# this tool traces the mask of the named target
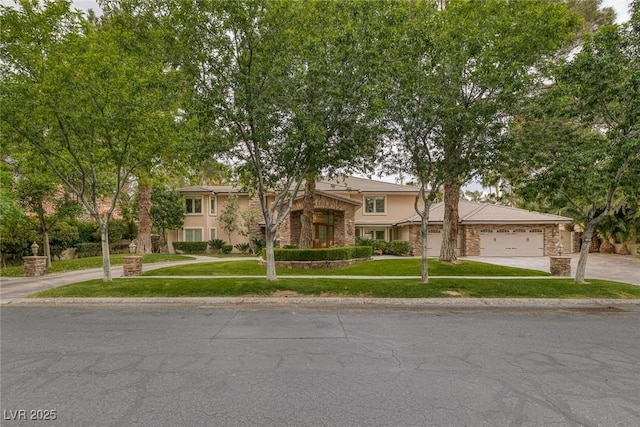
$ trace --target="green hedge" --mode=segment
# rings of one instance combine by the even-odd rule
[[[205,253],[207,248],[207,243],[209,242],[203,241],[189,241],[187,242],[173,242],[173,247],[175,251],[180,251],[184,253],[190,254],[199,253]]]
[[[86,242],[84,243],[78,243],[76,246],[76,255],[78,258],[82,258],[98,256],[102,255],[101,242]],[[110,249],[110,254],[116,254],[129,253],[129,243],[114,243],[109,245]]]
[[[411,250],[411,246],[409,241],[399,240],[396,240],[389,242],[386,248],[386,253],[392,255],[401,256],[405,256],[409,254]]]
[[[313,249],[282,249],[278,248],[274,249],[275,261],[314,261],[337,260],[344,260],[362,258],[370,258],[372,255],[372,248],[367,246],[356,246],[352,247],[344,247]],[[262,249],[262,258],[266,260],[266,249]]]

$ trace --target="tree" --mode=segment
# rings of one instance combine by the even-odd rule
[[[431,109],[425,118],[432,121],[434,142],[443,152],[445,206],[443,240],[440,261],[455,262],[459,219],[457,209],[462,185],[483,171],[488,163],[498,151],[515,102],[519,97],[526,96],[529,87],[536,80],[535,66],[559,48],[579,23],[577,16],[567,13],[566,5],[549,2],[522,0],[513,1],[493,0],[475,2],[461,1],[447,1],[445,8],[437,13],[425,26],[425,36],[429,41],[424,50],[424,93],[429,90]]]
[[[388,135],[390,140],[386,146],[385,168],[393,173],[409,174],[415,178],[418,189],[414,205],[415,210],[421,220],[421,283],[428,283],[428,226],[430,209],[437,196],[444,178],[443,161],[443,151],[437,143],[436,121],[433,115],[433,105],[432,88],[429,76],[432,71],[428,55],[431,42],[429,35],[429,24],[434,18],[436,11],[431,5],[422,3],[409,4],[396,18],[395,31],[390,32],[392,58],[388,70],[390,93],[387,103]]]
[[[292,106],[292,137],[305,143],[304,161],[308,163],[309,171],[305,178],[303,202],[303,210],[299,246],[303,248],[313,247],[313,214],[315,203],[315,185],[319,175],[334,176],[336,172],[344,173],[372,171],[381,141],[383,101],[382,78],[387,52],[381,48],[382,39],[387,38],[387,13],[395,8],[394,4],[368,2],[316,1],[310,2],[295,2],[294,38],[294,75],[296,90],[290,94]]]
[[[594,36],[586,38],[582,51],[572,60],[561,62],[555,71],[552,86],[538,94],[526,108],[513,130],[522,176],[511,172],[510,180],[516,189],[527,198],[544,202],[548,207],[562,207],[584,226],[584,232],[575,282],[581,284],[584,280],[590,243],[597,225],[631,200],[637,200],[640,186],[640,57],[640,5],[635,1],[631,22],[627,25],[602,27]]]
[[[182,227],[184,220],[184,204],[178,192],[165,187],[154,187],[151,194],[151,204],[150,213],[152,225],[159,231],[162,238],[160,246],[166,245],[166,230],[175,229]]]
[[[50,231],[60,220],[73,220],[82,213],[82,207],[63,192],[61,187],[57,180],[44,165],[32,156],[28,156],[19,163],[18,168],[20,175],[17,181],[16,188],[21,203],[27,212],[34,214],[38,223],[38,230],[42,237],[44,255],[47,259],[46,264],[47,268],[51,266],[52,253],[50,246]]]
[[[232,240],[231,237],[233,233],[239,230],[238,214],[240,210],[239,205],[238,199],[237,195],[232,195],[230,194],[227,199],[221,212],[218,218],[221,224],[223,230],[227,233],[229,244],[232,244]]]
[[[67,190],[74,194],[99,225],[101,230],[104,282],[111,282],[108,229],[119,195],[125,184],[137,169],[162,150],[165,134],[175,123],[178,111],[171,102],[171,73],[161,61],[140,55],[134,46],[138,39],[125,29],[103,21],[100,25],[89,22],[77,12],[70,10],[69,1],[52,1],[43,5],[24,2],[19,9],[1,7],[0,32],[3,47],[0,60],[1,74],[1,120],[4,133],[11,138],[17,149],[34,150],[59,178]],[[141,26],[136,31],[147,31],[147,27]],[[153,31],[148,31],[149,39],[153,40]]]

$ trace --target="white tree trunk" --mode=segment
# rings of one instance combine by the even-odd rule
[[[101,232],[101,243],[103,263],[103,281],[106,283],[111,283],[112,279],[110,265],[110,259],[108,229],[108,220],[106,221],[98,220]]]
[[[267,226],[265,234],[266,246],[266,266],[267,270],[266,275],[266,279],[269,281],[276,281],[277,277],[275,263],[274,245],[275,239],[275,232]]]
[[[421,245],[422,251],[421,258],[422,262],[421,273],[421,280],[423,284],[428,284],[428,260],[427,256],[428,244],[428,223],[429,213],[428,209],[422,217],[421,222]]]

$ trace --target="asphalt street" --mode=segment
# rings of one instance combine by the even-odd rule
[[[1,307],[1,424],[5,426],[206,426],[517,426],[640,426],[640,307],[577,307],[573,309],[413,307],[403,309],[283,306],[268,308],[252,306],[184,307],[179,306],[93,307],[66,306],[44,307],[10,305]]]

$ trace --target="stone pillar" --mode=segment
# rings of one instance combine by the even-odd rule
[[[552,276],[571,276],[571,257],[554,256],[550,256],[550,271]]]
[[[27,277],[33,277],[42,276],[45,274],[47,257],[43,256],[23,256],[24,266],[24,275]]]
[[[123,259],[123,276],[134,276],[142,274],[142,256],[124,256]]]

